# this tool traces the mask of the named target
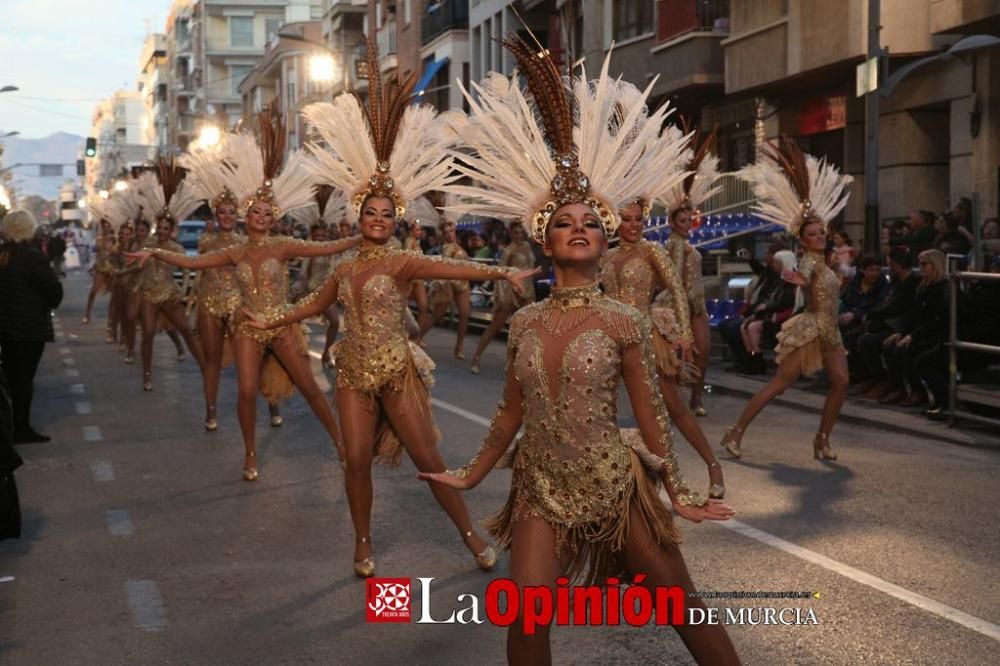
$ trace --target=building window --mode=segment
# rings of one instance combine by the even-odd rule
[[[230,77],[230,89],[232,96],[239,96],[239,86],[243,79],[249,74],[253,67],[249,65],[233,65],[229,67]]]
[[[253,17],[230,17],[230,42],[232,47],[254,47],[253,22]]]
[[[621,41],[633,38],[653,31],[653,2],[649,0],[618,0],[613,5],[613,32],[615,41]]]
[[[403,9],[404,23],[408,25],[411,21],[411,4],[410,0],[401,0],[403,5]]]
[[[278,32],[285,21],[281,18],[267,18],[265,21],[265,27],[266,41],[270,42]]]
[[[297,102],[296,91],[296,83],[293,81],[289,81],[287,85],[287,93],[286,108],[290,109],[294,107]]]

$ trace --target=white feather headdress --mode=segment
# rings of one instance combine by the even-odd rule
[[[837,168],[814,156],[805,154],[791,138],[783,135],[777,145],[769,145],[763,148],[757,162],[740,170],[737,175],[752,184],[758,200],[755,206],[756,212],[765,220],[786,226],[792,235],[797,236],[805,223],[817,221],[826,226],[845,206],[850,194],[846,187],[854,180],[851,176],[841,174]]]
[[[125,224],[134,224],[142,218],[151,223],[150,216],[146,214],[152,211],[146,211],[147,205],[141,193],[138,179],[132,179],[125,190],[113,190],[104,206],[104,217],[110,220],[116,229]],[[155,181],[155,176],[147,174],[151,178]]]
[[[313,201],[312,205],[297,210],[294,215],[295,221],[309,226],[320,225],[336,229],[337,225],[349,217],[349,208],[346,197],[343,193],[329,185],[319,184],[314,186]]]
[[[287,213],[312,204],[314,181],[304,166],[306,155],[303,151],[292,152],[282,170],[286,136],[283,117],[275,103],[258,113],[257,136],[244,132],[229,137],[225,143],[223,160],[227,174],[226,179],[237,199],[243,216],[257,201],[264,201],[271,205],[276,220]]]
[[[403,217],[408,203],[427,192],[441,188],[452,180],[451,158],[445,152],[434,108],[424,105],[411,105],[410,100],[415,81],[413,75],[402,83],[394,80],[383,86],[379,72],[378,52],[375,43],[368,38],[369,82],[368,107],[363,107],[355,95],[346,93],[340,95],[330,103],[314,103],[303,109],[303,115],[322,140],[322,145],[314,142],[308,146],[315,158],[307,166],[318,181],[330,184],[347,194],[356,215],[364,202],[370,196],[389,197],[394,203],[397,218]]]
[[[671,215],[676,211],[683,208],[694,210],[700,210],[703,203],[721,189],[716,183],[720,175],[718,156],[714,154],[716,135],[714,131],[703,139],[700,130],[690,134],[690,145],[684,152],[682,166],[687,171],[681,180],[667,187],[663,187],[656,193],[655,198]],[[674,126],[664,132],[675,137],[683,136],[683,132]]]
[[[214,212],[222,203],[229,203],[238,207],[238,201],[227,183],[232,173],[225,164],[227,136],[223,136],[219,142],[212,146],[202,146],[194,149],[178,158],[178,164],[189,172],[184,180],[196,197],[207,202]]]
[[[467,123],[452,121],[453,130],[462,137],[463,145],[455,152],[457,172],[481,182],[481,187],[452,185],[445,189],[464,199],[449,210],[527,222],[532,238],[542,243],[550,217],[561,205],[581,202],[594,208],[610,237],[618,228],[618,209],[641,196],[648,196],[663,180],[678,177],[676,165],[683,142],[665,141],[660,132],[669,111],[665,106],[650,113],[645,105],[655,80],[643,91],[609,76],[610,53],[597,80],[588,82],[585,74],[573,84],[573,100],[549,55],[542,54],[514,35],[502,42],[516,57],[520,74],[526,78],[533,104],[519,85],[497,74],[488,75],[482,84],[472,86],[474,95],[461,88],[472,110]],[[646,168],[635,168],[644,161]]]
[[[155,175],[145,171],[137,180],[137,189],[145,201],[144,205],[147,213],[152,213],[155,219],[168,218],[176,223],[184,220],[201,205],[201,201],[184,181],[185,172],[176,162],[173,157],[160,156],[157,161]]]

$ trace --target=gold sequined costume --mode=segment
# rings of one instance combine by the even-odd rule
[[[469,281],[459,280],[433,280],[429,287],[428,298],[431,306],[453,302],[458,294],[471,291]],[[465,250],[456,242],[445,242],[441,248],[441,255],[444,259],[469,261],[469,257]]]
[[[165,262],[155,261],[149,261],[143,266],[139,280],[139,293],[144,301],[152,304],[159,305],[169,302],[180,301],[183,295],[180,288],[174,279],[174,268]],[[167,251],[183,254],[184,250],[182,246],[171,240],[162,242],[152,236],[145,244],[144,248],[156,251]]]
[[[809,279],[808,286],[802,287],[805,297],[806,307],[805,311],[787,320],[777,335],[776,359],[779,365],[786,356],[796,349],[801,350],[801,366],[803,375],[811,375],[822,369],[824,356],[833,349],[844,349],[838,323],[840,284],[838,277],[826,264],[824,255],[808,251],[799,264],[799,271]]]
[[[687,295],[686,299],[691,317],[695,317],[706,313],[704,286],[704,281],[702,271],[702,257],[700,252],[678,233],[671,233],[666,244],[666,250],[679,273],[683,287]]]
[[[220,268],[206,269],[199,272],[198,295],[198,305],[213,317],[232,319],[238,313],[242,300],[241,289],[236,277],[236,270],[233,265]],[[246,237],[231,231],[206,232],[200,237],[198,248],[200,254],[246,245]]]
[[[634,308],[603,295],[595,283],[584,287],[556,288],[546,300],[521,309],[512,320],[508,342],[506,382],[503,396],[479,455],[491,447],[504,446],[523,423],[524,431],[512,456],[513,475],[511,491],[503,511],[491,521],[491,530],[499,545],[509,548],[515,522],[530,518],[544,519],[556,532],[557,551],[573,554],[567,575],[592,583],[623,574],[618,556],[628,531],[630,503],[635,505],[653,537],[660,543],[679,543],[681,534],[674,527],[669,508],[658,496],[656,483],[641,464],[653,458],[665,471],[679,503],[699,504],[703,501],[688,490],[681,478],[673,452],[669,420],[657,387],[649,321]],[[618,430],[618,387],[624,379],[642,435]]]
[[[495,286],[494,303],[496,308],[517,309],[535,301],[534,281],[526,281],[524,285],[524,293],[519,295],[507,281],[498,281]],[[526,241],[513,241],[504,249],[498,265],[514,267],[518,270],[529,270],[535,267],[535,258],[530,243]]]
[[[107,293],[111,290],[116,273],[117,267],[115,261],[115,257],[117,253],[117,243],[113,234],[102,234],[98,239],[95,245],[95,256],[94,271],[98,274],[95,281],[97,285],[97,294]]]
[[[621,239],[619,246],[610,250],[602,261],[599,279],[609,297],[638,309],[651,326],[653,348],[658,372],[665,377],[677,377],[682,369],[682,364],[676,353],[678,344],[692,340],[687,298],[671,257],[662,246],[643,239],[633,244]]]

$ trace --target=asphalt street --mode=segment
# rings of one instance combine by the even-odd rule
[[[364,617],[364,584],[351,571],[353,539],[340,468],[319,424],[298,395],[284,406],[285,426],[269,429],[263,402],[258,418],[260,481],[244,483],[232,367],[224,372],[217,433],[204,433],[200,376],[193,360],[178,363],[166,336],[156,339],[153,393],[141,391],[141,367],[124,365],[116,348],[104,343],[103,300],[90,326],[80,324],[87,283],[78,273],[66,279],[67,299],[58,312],[57,343],[48,346],[36,383],[35,425],[54,441],[18,447],[26,463],[17,473],[25,522],[22,540],[0,542],[0,664],[459,664],[504,662],[505,630],[488,624],[368,624]],[[729,501],[738,513],[732,524],[684,524],[683,552],[695,583],[705,591],[810,591],[819,596],[801,600],[709,600],[709,605],[732,608],[766,606],[812,609],[819,624],[728,626],[740,656],[749,664],[994,663],[1000,642],[1000,573],[997,566],[1000,450],[966,447],[855,423],[839,423],[831,440],[841,459],[833,464],[812,460],[811,441],[819,418],[811,411],[773,404],[746,433],[742,461],[723,460]],[[379,576],[434,577],[431,614],[447,618],[463,592],[481,597],[489,580],[509,574],[509,558],[502,554],[495,573],[482,574],[408,461],[398,468],[376,467],[373,535]],[[453,332],[438,328],[429,337],[428,351],[437,362],[434,416],[443,435],[441,450],[451,465],[463,464],[477,451],[501,389],[503,345],[496,341],[487,352],[479,377],[451,357]],[[623,626],[555,628],[552,651],[559,664],[692,663],[673,629]],[[466,497],[473,516],[484,520],[502,506],[509,486],[509,472],[497,471]],[[711,442],[718,442],[745,399],[715,394],[708,396],[709,417],[701,421]],[[687,478],[707,488],[706,468],[680,438],[676,447]],[[314,357],[314,372],[328,385],[331,378]],[[623,401],[622,422],[631,420]]]

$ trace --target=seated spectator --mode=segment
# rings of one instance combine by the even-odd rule
[[[969,284],[969,288],[959,294],[958,311],[958,340],[994,345],[1000,343],[1000,282],[990,281],[976,281]],[[947,414],[949,378],[949,349],[944,343],[918,355],[914,362],[914,372],[919,381],[927,387],[933,405],[923,414],[933,419],[945,418]],[[985,367],[996,360],[996,355],[960,350],[957,355],[957,371],[966,372],[978,367]],[[993,260],[991,273],[1000,273],[1000,255]]]
[[[778,281],[771,290],[765,302],[753,310],[752,315],[745,319],[740,331],[747,357],[746,363],[737,371],[747,374],[766,374],[767,366],[762,354],[764,346],[773,347],[776,335],[784,321],[789,318],[794,310],[796,287],[780,278],[783,272],[796,270],[797,262],[795,254],[790,251],[785,250],[775,253],[772,270],[777,273]]]
[[[869,312],[883,301],[889,286],[888,282],[882,275],[882,266],[878,256],[870,255],[863,258],[861,262],[861,269],[849,283],[841,296],[839,322],[840,330],[848,356],[848,361],[852,371],[851,375],[856,377],[858,361],[858,341],[864,332],[864,324]]]
[[[727,371],[737,371],[745,364],[747,357],[741,333],[742,325],[747,318],[751,317],[754,311],[764,306],[771,291],[780,279],[780,272],[775,272],[773,262],[775,253],[786,248],[780,243],[773,243],[768,247],[764,263],[753,257],[749,257],[748,264],[756,276],[747,288],[744,298],[745,306],[740,316],[727,319],[721,322],[718,327],[720,334],[731,350],[734,363]]]
[[[865,399],[879,400],[887,395],[890,390],[882,359],[883,342],[901,328],[903,315],[912,308],[920,278],[911,268],[911,255],[906,247],[898,246],[890,250],[888,261],[890,276],[890,284],[881,303],[870,309],[864,324],[864,332],[860,337],[857,344],[858,351],[855,370],[857,380],[861,382],[860,391]]]
[[[914,361],[921,354],[945,343],[948,332],[948,290],[944,254],[938,250],[927,250],[918,256],[918,265],[921,275],[913,306],[904,316],[901,328],[882,343],[891,392],[879,401],[883,404],[900,404],[904,406],[918,406],[927,403],[927,394],[915,373]]]
[[[912,257],[918,256],[920,252],[933,248],[937,232],[934,227],[935,216],[932,212],[925,210],[911,212],[909,226],[911,230],[910,233],[897,237],[894,244],[907,246]]]
[[[486,243],[484,237],[480,234],[474,233],[469,236],[469,252],[470,257],[480,259],[487,259],[492,257],[492,251]]]
[[[945,254],[953,254],[964,255],[968,254],[971,248],[971,243],[967,231],[961,227],[959,220],[953,213],[945,213],[942,217],[944,230],[935,238],[934,244],[934,248],[939,250]]]
[[[832,263],[831,268],[840,276],[843,283],[845,284],[853,278],[856,271],[854,266],[857,255],[857,250],[853,247],[851,238],[844,228],[836,228],[832,234]]]
[[[991,258],[1000,256],[1000,225],[995,217],[985,220],[981,230],[981,245],[983,253],[986,258],[985,265],[990,266],[991,262]]]

